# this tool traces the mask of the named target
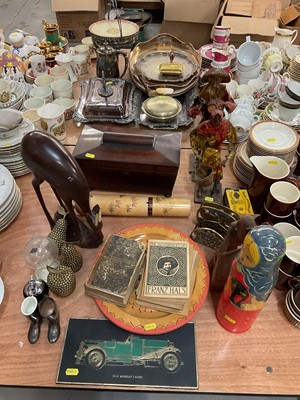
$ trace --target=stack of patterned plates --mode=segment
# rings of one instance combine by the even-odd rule
[[[14,129],[14,133],[10,132],[9,138],[0,138],[0,163],[4,166],[10,171],[13,176],[20,176],[26,174],[30,172],[24,162],[21,156],[20,151],[21,142],[24,135],[30,131],[34,130],[34,124],[28,119],[24,118],[22,123]]]
[[[170,94],[175,97],[185,93],[197,85],[201,66],[201,57],[191,44],[182,42],[171,35],[163,33],[158,35],[146,42],[139,43],[130,53],[129,58],[129,70],[131,78],[134,83],[138,88],[147,93],[153,90],[162,89],[166,89],[170,90]],[[164,64],[174,68],[177,65],[179,69],[176,73],[171,69],[170,73],[166,74],[162,74],[160,67]]]
[[[287,70],[289,73],[292,80],[299,81],[300,83],[300,53],[297,53],[291,60],[290,65]]]
[[[0,230],[4,229],[16,218],[18,214],[21,209],[22,203],[22,196],[20,190],[17,185],[13,177],[6,167],[0,165]]]

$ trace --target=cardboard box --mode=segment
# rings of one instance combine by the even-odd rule
[[[297,30],[298,34],[293,44],[300,44],[300,6],[292,5],[287,8],[281,12],[280,20],[279,21],[279,26],[282,28],[293,30]]]
[[[183,5],[182,0],[164,0],[164,19],[161,28],[161,33],[168,33],[173,35],[183,42],[191,43],[196,48],[198,48],[205,44],[210,43],[210,33],[220,7],[220,0],[185,0]]]
[[[279,4],[277,0],[275,2],[272,0],[254,0],[245,2],[242,0],[225,0],[216,19],[214,26],[219,25],[231,26],[230,37],[230,43],[237,47],[241,44],[246,41],[247,36],[250,36],[251,40],[256,41],[262,41],[271,42],[275,34],[275,29],[278,25],[278,20],[281,10],[281,3]],[[213,26],[211,34],[211,38],[213,35]],[[230,14],[226,13],[229,9]],[[234,13],[242,13],[241,15]],[[245,14],[250,14],[249,16]]]
[[[57,21],[60,30],[60,34],[68,39],[69,42],[80,43],[82,38],[89,35],[89,31],[88,29],[91,24],[97,21],[104,19],[105,11],[105,4],[104,0],[51,0],[52,4],[52,11],[56,12]]]
[[[164,0],[165,5],[164,8],[164,20],[169,21],[191,22],[196,23],[213,24],[218,14],[220,6],[220,0],[184,0],[184,4],[182,0]]]

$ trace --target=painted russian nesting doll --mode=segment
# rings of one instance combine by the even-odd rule
[[[277,229],[268,225],[260,225],[252,229],[246,236],[239,254],[233,261],[230,274],[227,280],[222,294],[219,301],[216,312],[217,320],[223,328],[233,333],[241,333],[250,329],[254,321],[263,307],[269,296],[277,281],[279,270],[279,266],[285,253],[286,247],[285,239]]]

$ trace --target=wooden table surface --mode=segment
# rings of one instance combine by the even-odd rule
[[[60,313],[61,327],[61,337],[57,343],[50,345],[47,340],[47,324],[42,324],[40,339],[36,345],[30,345],[27,340],[29,322],[19,311],[23,299],[22,290],[30,275],[31,271],[23,259],[23,252],[25,244],[34,237],[47,235],[50,229],[31,184],[31,174],[16,178],[17,184],[22,192],[23,204],[21,212],[12,224],[0,233],[0,258],[3,264],[1,274],[5,287],[5,296],[0,308],[0,385],[46,387],[76,386],[59,385],[55,384],[68,318],[104,318],[92,298],[84,294],[84,284],[91,269],[92,264],[99,249],[80,249],[84,260],[83,268],[76,273],[77,285],[73,294],[65,298],[55,298]],[[299,366],[300,354],[300,339],[299,330],[290,324],[284,315],[284,292],[274,290],[264,308],[250,330],[244,334],[234,335],[224,330],[218,323],[215,316],[215,308],[220,294],[210,291],[204,304],[194,319],[196,331],[196,341],[199,381],[199,392],[259,394],[300,394]],[[196,222],[196,212],[199,206],[193,203],[190,218],[159,217],[103,217],[103,232],[105,236],[138,223],[162,223],[178,229],[189,235]],[[183,135],[180,167],[174,190],[173,196],[193,199],[194,184],[189,180],[188,165],[190,152],[189,133],[193,125],[182,131]],[[67,123],[68,136],[65,143],[71,151],[82,129],[72,120]],[[56,211],[56,199],[47,184],[42,184],[42,190],[46,203],[52,214]],[[227,187],[240,185],[235,178],[229,164],[224,171],[223,187]],[[74,89],[75,98],[78,99],[80,82],[76,82]],[[121,130],[126,127],[110,125],[110,129]],[[210,252],[202,248],[207,257],[211,256]],[[91,77],[95,74],[94,65],[91,70]],[[137,131],[139,127],[132,127],[132,132]]]

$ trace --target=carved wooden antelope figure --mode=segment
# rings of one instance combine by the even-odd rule
[[[32,131],[24,136],[21,143],[21,154],[25,163],[32,173],[33,177],[32,184],[40,203],[52,229],[55,224],[55,222],[48,211],[41,193],[40,186],[44,181],[48,182],[55,194],[60,204],[69,214],[74,227],[75,234],[78,239],[80,246],[90,248],[98,247],[103,240],[102,227],[102,223],[99,219],[100,208],[96,205],[91,211],[89,203],[89,194],[90,190],[86,179],[80,167],[75,159],[55,137],[39,131]],[[89,225],[91,229],[77,219],[73,206],[73,201],[77,204]]]

